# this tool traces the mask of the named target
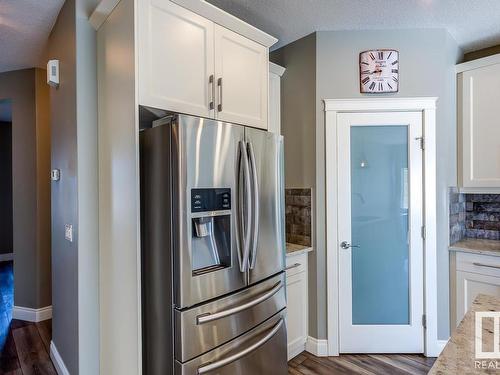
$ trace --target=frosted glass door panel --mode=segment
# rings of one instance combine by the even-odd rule
[[[352,279],[352,325],[398,325],[409,324],[409,228],[408,209],[409,205],[408,154],[408,126],[351,126],[351,197]]]

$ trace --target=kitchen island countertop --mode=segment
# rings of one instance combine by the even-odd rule
[[[498,373],[496,369],[488,368],[491,364],[500,366],[500,360],[488,359],[476,359],[475,352],[475,313],[483,311],[500,311],[500,298],[483,294],[479,294],[474,301],[471,307],[460,324],[452,335],[449,341],[429,372],[430,375],[461,374],[488,374]],[[482,333],[483,339],[483,351],[490,351],[493,340],[493,319],[483,319]]]
[[[465,252],[479,254],[496,256],[500,256],[500,241],[498,240],[475,239],[471,239],[467,238],[459,241],[449,246],[449,250],[452,251]]]
[[[286,246],[286,254],[287,256],[296,255],[309,252],[313,250],[314,249],[310,246],[296,244],[288,243],[287,241]]]

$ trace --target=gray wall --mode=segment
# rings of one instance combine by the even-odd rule
[[[49,173],[48,165],[50,144],[48,140],[50,129],[48,118],[48,90],[38,84],[46,74],[42,69],[25,69],[0,74],[0,100],[12,99],[12,184],[13,224],[14,276],[15,283],[14,304],[21,307],[38,308],[51,305],[50,268],[50,231],[44,232],[45,224],[50,222],[50,212],[48,191]]]
[[[284,136],[285,170],[285,188],[312,188],[314,193],[316,185],[316,162],[315,157],[316,131],[315,127],[316,121],[316,34],[313,33],[290,44],[270,54],[270,60],[287,68],[281,79],[281,131]],[[309,294],[311,302],[309,306],[309,332],[318,332],[318,323],[324,319],[323,315],[317,317],[318,311],[318,292],[316,276],[317,272],[317,251],[309,254]],[[312,199],[312,213],[316,212],[315,199]],[[314,231],[314,217],[312,224],[313,234],[313,247],[315,242]]]
[[[0,254],[13,253],[13,223],[12,200],[12,131],[10,122],[0,122]]]
[[[310,335],[323,340],[327,335],[326,287],[325,186],[324,106],[322,99],[350,98],[363,97],[359,92],[359,71],[358,64],[359,52],[369,49],[382,48],[393,48],[400,51],[401,81],[399,93],[390,95],[398,97],[427,96],[439,97],[437,108],[437,220],[438,246],[437,250],[438,292],[438,337],[445,340],[449,335],[449,280],[447,198],[447,187],[456,185],[456,121],[454,64],[461,59],[462,54],[456,43],[444,29],[413,29],[396,31],[388,30],[316,32],[316,93],[315,98],[316,124],[309,129],[316,137],[314,150],[316,163],[315,200],[316,238],[314,242],[315,246],[310,278],[314,283],[310,288]],[[299,45],[297,41],[274,52],[273,57],[280,58],[289,49]],[[288,131],[285,127],[284,136],[299,142],[303,132]],[[297,108],[282,102],[282,119],[289,111],[296,112]],[[304,46],[301,51],[294,52],[298,57],[310,53]],[[309,172],[298,167],[293,173],[304,173],[309,176]],[[277,62],[288,68],[286,61],[279,58]],[[310,74],[307,68],[303,74]],[[301,87],[296,87],[295,92],[299,91]],[[281,95],[299,95],[291,93]]]
[[[52,124],[52,168],[61,169],[61,180],[52,184],[53,274],[53,340],[70,374],[99,374],[99,319],[98,204],[97,123],[96,33],[89,23],[88,18],[97,4],[98,0],[67,0],[62,8],[49,39],[48,58],[60,60],[60,87],[51,89]],[[73,224],[73,243],[64,239],[64,224]]]
[[[77,134],[76,123],[77,119],[76,110],[76,39],[75,0],[67,0],[63,6],[49,38],[49,57],[60,61],[60,88],[50,88],[52,133],[52,143],[51,162],[52,168],[61,169],[61,177],[60,181],[52,183],[52,264],[53,306],[52,339],[67,368],[71,374],[78,374],[78,243],[79,235],[77,217]],[[65,241],[64,232],[65,224],[73,224],[73,242]]]

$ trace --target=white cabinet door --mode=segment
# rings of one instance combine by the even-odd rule
[[[472,303],[478,294],[486,294],[500,297],[500,277],[486,275],[462,271],[457,271],[457,287],[456,304],[457,302],[456,311],[457,325],[458,325],[472,304]]]
[[[217,118],[224,121],[237,123],[267,130],[268,104],[268,49],[261,45],[234,32],[215,24],[215,72],[217,87]]]
[[[215,89],[209,81],[214,72],[214,23],[167,0],[144,0],[138,2],[138,28],[139,104],[162,109],[205,117],[214,117],[214,112],[210,105]],[[117,54],[114,58],[119,58],[119,50]]]
[[[458,77],[459,93],[459,106],[461,102],[462,110],[459,116],[461,121],[461,163],[462,187],[469,188],[489,188],[500,187],[500,133],[499,118],[500,110],[498,102],[498,90],[500,86],[500,63],[464,72]]]
[[[290,360],[305,350],[306,343],[308,336],[308,293],[307,289],[308,285],[307,261],[308,253],[297,255],[287,256],[286,261],[287,270],[286,275],[287,301],[287,329],[288,359]]]

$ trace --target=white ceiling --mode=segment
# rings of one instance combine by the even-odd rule
[[[0,0],[0,72],[32,67],[39,66],[49,34],[55,22],[64,0]]]
[[[289,43],[315,31],[336,30],[404,29],[409,28],[446,28],[465,52],[500,44],[500,0],[206,0],[217,6],[280,39],[273,49]]]

